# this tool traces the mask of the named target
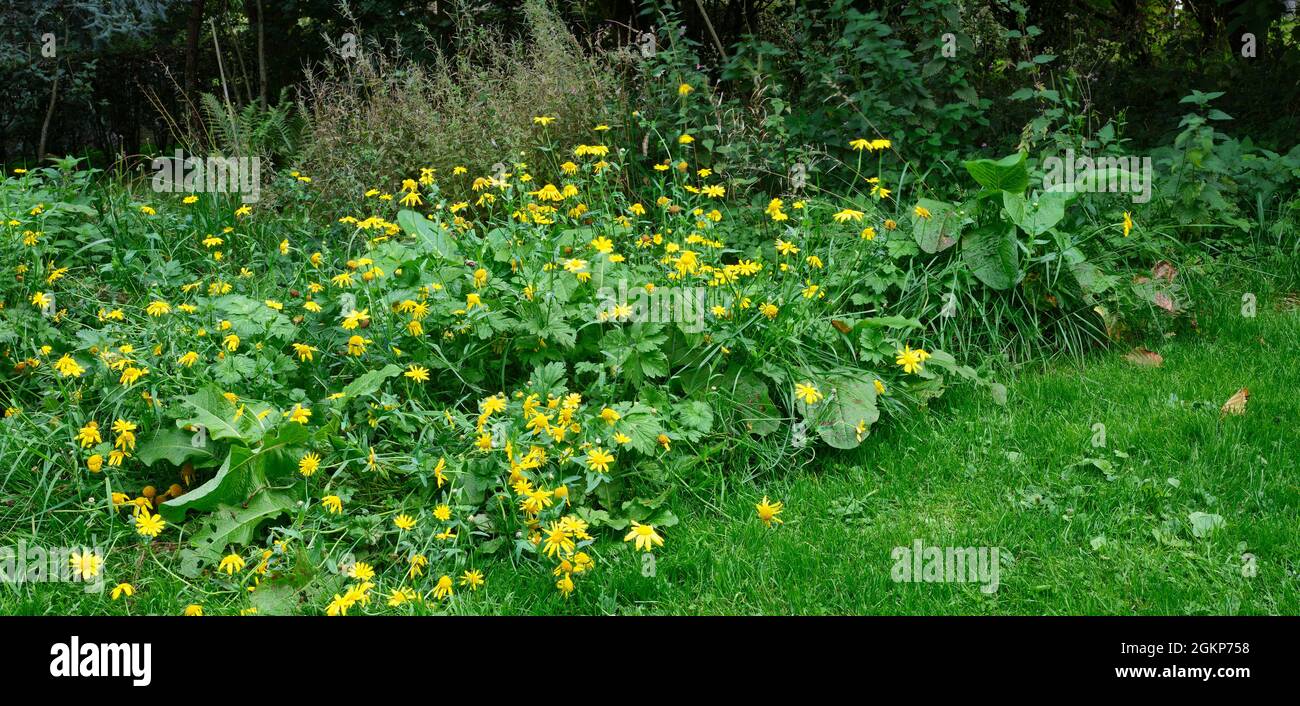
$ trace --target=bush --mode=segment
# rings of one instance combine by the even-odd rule
[[[327,200],[356,202],[364,190],[376,185],[376,175],[410,174],[429,166],[446,175],[459,165],[476,174],[493,173],[493,164],[531,160],[532,116],[555,116],[557,136],[575,143],[589,138],[606,105],[618,102],[618,89],[608,68],[596,57],[587,56],[552,9],[539,0],[526,3],[528,39],[508,42],[490,28],[476,27],[468,30],[451,56],[435,49],[431,65],[419,64],[377,44],[364,45],[355,59],[341,57],[326,63],[310,76],[302,89],[301,107],[310,127],[300,166],[314,177]]]

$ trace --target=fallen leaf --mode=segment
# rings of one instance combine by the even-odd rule
[[[1249,396],[1249,392],[1247,388],[1241,388],[1225,402],[1221,409],[1221,416],[1230,414],[1235,415],[1240,415],[1244,414]]]
[[[1152,275],[1157,279],[1162,279],[1168,282],[1173,282],[1177,275],[1177,269],[1170,263],[1166,261],[1160,261],[1155,264],[1152,270]]]
[[[1163,357],[1159,354],[1144,347],[1137,347],[1125,356],[1125,359],[1132,364],[1144,367],[1160,367],[1163,363]]]
[[[1158,291],[1153,294],[1153,300],[1155,304],[1166,311],[1171,314],[1177,314],[1177,309],[1173,300],[1167,293]]]
[[[831,322],[835,329],[844,334],[849,334],[852,330],[851,326],[844,322],[833,318]]]

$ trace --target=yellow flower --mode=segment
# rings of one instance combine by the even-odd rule
[[[311,409],[303,408],[299,405],[295,405],[293,409],[287,414],[289,421],[304,425],[309,422],[311,414]]]
[[[472,590],[476,590],[484,584],[484,579],[481,571],[472,569],[464,572],[460,579],[460,585],[469,587]]]
[[[851,148],[857,151],[861,151],[869,149],[871,143],[867,139],[858,138],[849,143]]]
[[[1133,223],[1131,215],[1127,210],[1123,214],[1123,233],[1124,237],[1128,237],[1133,227]]]
[[[238,349],[240,342],[238,335],[231,333],[226,336],[223,340],[223,345],[227,351],[233,352]]]
[[[313,360],[313,354],[317,349],[309,345],[295,342],[291,344],[300,361],[309,362]]]
[[[61,358],[54,363],[54,369],[65,377],[78,377],[85,372],[84,368],[77,363],[70,355],[64,354]]]
[[[349,355],[356,356],[360,356],[365,353],[367,345],[373,342],[371,339],[366,339],[359,335],[352,335],[347,342],[347,351]]]
[[[653,546],[662,546],[664,541],[652,525],[644,524],[634,521],[631,524],[632,529],[624,538],[625,542],[635,540],[635,549],[648,552],[653,550]]]
[[[185,367],[191,367],[199,358],[197,352],[189,351],[182,355],[177,360],[178,364]]]
[[[824,395],[819,391],[817,387],[810,382],[802,382],[797,384],[795,393],[796,397],[808,405],[812,405],[823,399]]]
[[[566,599],[573,592],[575,585],[569,573],[565,573],[556,583],[556,587]]]
[[[412,363],[404,374],[404,376],[416,382],[426,382],[430,379],[429,376],[428,369]]]
[[[85,580],[91,579],[98,575],[101,563],[101,559],[97,554],[89,552],[84,554],[73,551],[70,556],[70,566],[74,575],[76,575]]]
[[[679,144],[689,144],[695,141],[692,135],[686,134],[682,134],[678,139]]]
[[[320,462],[320,458],[315,452],[308,452],[299,460],[299,473],[305,477],[309,477],[315,473],[319,466]]]
[[[850,221],[861,221],[864,215],[864,212],[846,208],[834,214],[833,219],[838,223],[844,223]]]
[[[587,456],[587,465],[590,470],[594,470],[603,473],[608,473],[608,467],[615,459],[614,455],[606,451],[599,447],[596,447],[589,452]]]
[[[134,595],[135,589],[130,583],[120,583],[111,590],[111,599],[115,601],[124,595],[130,597]]]
[[[885,395],[886,389],[882,381],[876,378],[873,383],[875,389],[878,395]]]
[[[102,468],[104,461],[103,457],[99,454],[95,454],[87,459],[87,468],[93,473],[98,473]]]
[[[357,562],[350,567],[348,574],[349,576],[363,581],[368,581],[374,578],[375,572],[372,566],[365,562]]]
[[[155,317],[159,317],[170,312],[170,306],[166,301],[157,300],[150,303],[146,308],[146,313],[150,316]]]
[[[432,593],[435,598],[442,599],[450,597],[453,593],[453,580],[448,576],[443,574],[439,579]]]
[[[339,514],[342,510],[342,502],[339,496],[335,495],[330,495],[322,498],[322,504],[330,514]]]
[[[924,360],[931,355],[923,349],[912,349],[906,344],[904,348],[897,351],[896,364],[902,367],[905,373],[914,374],[922,369]]]
[[[771,527],[773,522],[781,525],[783,522],[778,516],[783,510],[783,503],[779,501],[775,503],[769,503],[767,496],[764,496],[762,502],[755,505],[759,519],[762,520],[767,527]]]
[[[240,571],[245,567],[246,563],[244,559],[238,555],[233,553],[224,557],[220,562],[218,567],[218,571],[223,571],[232,576],[236,571]]]
[[[54,300],[52,296],[39,291],[38,291],[32,296],[31,303],[38,308],[45,308],[51,306]]]
[[[759,310],[761,314],[769,319],[775,319],[779,312],[779,307],[770,302],[765,302],[760,308]]]
[[[164,520],[158,515],[153,515],[146,509],[142,509],[141,513],[135,519],[137,533],[143,536],[148,536],[155,539],[162,531],[165,525]]]
[[[92,420],[78,430],[77,438],[82,448],[85,448],[101,442],[102,438],[96,421]]]
[[[932,215],[930,211],[924,207],[918,205],[914,207],[914,214],[919,217],[923,219],[928,219],[932,217]]]
[[[694,91],[694,88],[690,85],[686,83],[681,83],[678,88],[678,92],[679,96],[685,96],[689,94]]]
[[[417,521],[406,514],[400,514],[393,520],[396,527],[403,531],[408,531],[416,527]]]
[[[433,512],[434,516],[439,520],[445,522],[450,520],[452,513],[450,507],[445,504],[441,504],[436,506]]]
[[[196,604],[188,604],[183,612],[185,616],[203,616],[203,606]]]

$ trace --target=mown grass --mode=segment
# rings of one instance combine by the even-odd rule
[[[758,473],[718,457],[683,469],[671,505],[681,524],[667,528],[652,573],[630,546],[608,541],[597,544],[598,572],[580,578],[578,592],[563,601],[539,571],[487,570],[487,587],[474,594],[461,593],[443,610],[480,614],[1300,614],[1300,432],[1296,431],[1300,311],[1275,308],[1289,284],[1270,292],[1262,284],[1223,288],[1192,334],[1146,344],[1165,357],[1161,368],[1136,367],[1120,348],[1079,360],[1046,363],[1005,375],[1008,397],[1003,406],[982,389],[958,389],[930,411],[888,426],[853,454],[825,455],[790,468]],[[0,614],[179,614],[188,603],[202,603],[208,613],[236,613],[250,602],[241,590],[206,594],[176,573],[175,544],[139,545],[114,530],[104,514],[59,498],[66,460],[40,457],[29,439],[2,439],[0,456],[13,460],[0,469],[0,521],[5,545],[34,538],[44,545],[75,545],[95,537],[108,546],[107,585],[130,580],[139,591],[133,600],[116,602],[65,584],[0,585]],[[891,550],[918,539],[928,546],[999,546],[1015,560],[1002,562],[999,591],[987,596],[976,584],[894,583]],[[754,505],[763,495],[785,502],[784,525],[767,530],[755,516]],[[1221,515],[1225,524],[1205,538],[1192,536],[1188,515],[1194,511]],[[1222,418],[1219,407],[1241,386],[1252,393],[1245,416]],[[1241,316],[1240,297],[1248,289],[1259,296],[1256,317]],[[1111,479],[1094,465],[1076,465],[1088,457],[1112,462]],[[1255,556],[1255,576],[1243,575],[1243,553]],[[1094,447],[1098,424],[1105,425],[1105,448]],[[318,613],[324,604],[298,606],[301,612]]]

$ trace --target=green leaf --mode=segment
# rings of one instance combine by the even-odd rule
[[[348,399],[372,394],[381,388],[385,380],[401,373],[403,369],[392,363],[379,370],[370,371],[358,377],[345,387],[342,392]]]
[[[400,210],[397,219],[398,224],[404,231],[432,249],[433,253],[446,260],[463,264],[464,260],[456,243],[448,233],[435,225],[422,215],[417,212],[409,210]]]
[[[1030,202],[1022,194],[1003,192],[1003,204],[1011,220],[1027,233],[1036,237],[1048,231],[1064,218],[1066,205],[1071,195],[1063,191],[1046,191]]]
[[[140,444],[137,455],[146,466],[151,466],[160,460],[165,459],[173,465],[179,466],[188,461],[197,469],[216,465],[219,460],[214,456],[212,444],[208,441],[196,446],[194,442],[196,436],[178,429],[160,429]]]
[[[958,207],[949,203],[923,198],[918,200],[918,205],[928,210],[931,214],[929,218],[920,217],[913,212],[912,218],[914,239],[922,251],[931,254],[942,251],[956,244],[961,234],[962,227],[970,222],[969,218],[959,213]]]
[[[781,414],[771,399],[767,385],[759,378],[751,374],[738,372],[734,378],[733,391],[734,407],[737,414],[737,420],[749,433],[762,437],[777,431],[780,427]]]
[[[220,504],[192,539],[193,548],[181,551],[181,573],[196,577],[201,566],[218,563],[228,547],[242,547],[253,542],[257,528],[263,523],[291,509],[295,503],[292,496],[287,493],[263,490],[240,504]]]
[[[825,409],[817,410],[816,426],[819,436],[830,446],[840,449],[855,449],[869,433],[869,426],[879,419],[873,376],[862,377],[830,376],[828,380],[830,390],[824,402]],[[863,430],[859,434],[859,424],[863,425]]]
[[[181,428],[201,425],[207,429],[208,438],[215,440],[228,439],[248,442],[253,440],[246,437],[246,431],[259,435],[261,431],[253,431],[246,423],[247,412],[236,421],[236,408],[215,385],[209,385],[181,399],[194,411],[193,416],[176,421]]]
[[[1193,536],[1200,538],[1204,538],[1210,535],[1211,533],[1225,524],[1224,518],[1220,515],[1201,512],[1191,512],[1188,517]]]
[[[976,181],[987,190],[1021,193],[1027,189],[1029,181],[1025,152],[1019,152],[999,160],[983,159],[972,160],[964,162],[964,166]]]
[[[1018,249],[1015,237],[1015,227],[999,223],[995,223],[966,233],[962,241],[962,255],[964,260],[978,279],[992,289],[1005,290],[1014,285],[1019,276]]]

